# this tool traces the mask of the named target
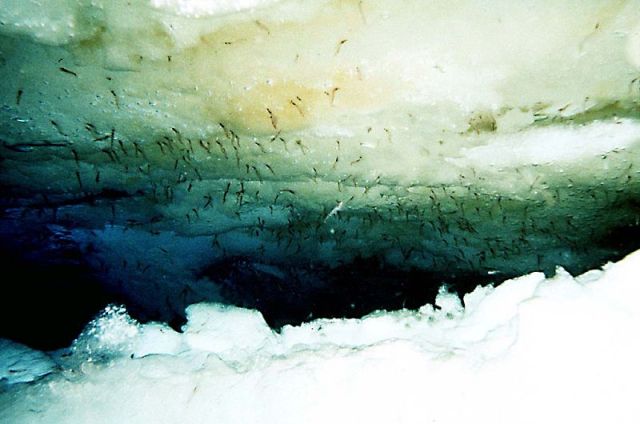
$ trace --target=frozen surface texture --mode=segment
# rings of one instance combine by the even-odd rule
[[[55,369],[55,364],[46,354],[8,340],[0,339],[0,391],[4,387],[9,385],[34,381],[41,377],[50,373]]]
[[[67,0],[31,1],[3,0],[0,9],[0,144],[3,224],[24,229],[55,225],[83,249],[98,271],[140,304],[150,297],[139,289],[160,284],[179,310],[188,303],[218,295],[216,278],[202,274],[207,267],[239,259],[275,270],[330,269],[364,260],[403,270],[428,270],[439,276],[434,284],[465,273],[503,278],[539,270],[551,273],[558,264],[577,274],[639,247],[640,185],[640,1],[493,1],[289,0],[271,1]],[[176,283],[212,279],[213,285]]]
[[[640,247],[640,1],[265,0],[0,0],[0,232],[3,249],[58,261],[87,263],[109,286],[149,316],[171,320],[189,304],[182,334],[161,323],[139,324],[122,306],[107,307],[68,349],[44,354],[9,341],[0,342],[0,422],[15,423],[507,423],[638,423],[639,345],[640,252],[604,269],[572,277]],[[423,284],[432,288],[464,274],[469,282],[527,274],[495,287],[478,287],[462,299],[442,289],[434,304],[413,311],[375,312],[361,319],[315,319],[301,298],[332,280],[373,293],[381,284],[401,286],[395,270],[410,275],[431,275]],[[200,300],[229,300],[248,280],[244,298],[258,303],[275,298],[288,298],[310,322],[272,332],[259,312]],[[329,293],[334,304],[345,297]]]
[[[35,354],[22,354],[20,376],[6,373],[18,366],[4,355],[0,375],[9,380],[0,396],[0,421],[15,423],[148,423],[427,423],[542,423],[637,423],[640,411],[637,401],[640,312],[636,306],[640,293],[640,251],[619,262],[574,278],[561,268],[550,280],[536,272],[494,287],[479,287],[461,299],[442,290],[435,307],[427,305],[417,311],[378,312],[357,320],[318,320],[296,327],[284,327],[280,334],[272,332],[257,312],[213,304],[191,305],[183,334],[175,332],[163,324],[136,324],[121,308],[111,307],[85,330],[72,348],[35,361]],[[55,369],[52,374],[25,385],[22,375],[41,375],[43,369]]]

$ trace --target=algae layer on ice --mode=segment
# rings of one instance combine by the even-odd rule
[[[640,1],[508,1],[274,0],[270,1],[68,0],[2,0],[0,10],[0,155],[3,219],[18,226],[47,224],[97,255],[105,272],[124,273],[131,282],[149,275],[196,274],[209,265],[242,258],[262,267],[263,275],[278,275],[288,269],[329,269],[364,261],[404,270],[427,270],[436,274],[511,275],[563,266],[576,273],[635,248],[640,212]],[[129,231],[136,243],[113,234]]]

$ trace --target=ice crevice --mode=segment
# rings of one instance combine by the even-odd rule
[[[512,2],[351,0],[0,0],[0,267],[20,278],[4,287],[0,313],[0,355],[0,422],[460,422],[475,417],[482,422],[636,422],[640,412],[631,399],[637,383],[637,283],[640,242],[640,1],[634,0]],[[40,325],[17,330],[26,309]]]

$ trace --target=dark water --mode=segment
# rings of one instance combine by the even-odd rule
[[[61,243],[50,239],[51,235],[42,230],[41,235],[43,240],[25,238],[19,239],[4,237],[0,239],[0,265],[3,272],[0,306],[0,337],[10,339],[43,350],[52,350],[68,346],[78,335],[86,324],[106,305],[118,300],[103,288],[93,271],[84,262],[82,253],[75,245]]]
[[[276,266],[252,262],[250,258],[234,258],[219,262],[202,271],[202,275],[221,287],[222,294],[228,302],[238,306],[260,310],[270,326],[276,329],[287,324],[297,324],[317,318],[357,318],[377,310],[415,309],[433,302],[443,284],[450,290],[462,294],[473,290],[477,285],[503,281],[507,276],[492,276],[468,273],[452,273],[433,272],[417,269],[406,270],[386,265],[383,261],[374,258],[358,259],[348,264],[332,268],[321,266],[308,267]]]
[[[297,324],[317,318],[349,318],[360,317],[376,310],[412,309],[433,302],[441,285],[460,294],[470,292],[479,284],[499,283],[515,275],[470,273],[466,271],[432,272],[419,269],[400,269],[388,265],[376,258],[360,259],[333,268],[321,265],[267,264],[250,257],[231,257],[199,270],[192,277],[216,286],[224,302],[261,311],[269,325],[276,330],[287,324]],[[0,299],[0,337],[8,338],[41,350],[51,350],[69,346],[91,319],[109,303],[125,304],[133,317],[141,321],[156,320],[165,321],[178,331],[185,320],[182,311],[186,305],[199,301],[218,301],[222,299],[186,298],[168,310],[162,303],[150,309],[136,301],[130,293],[114,291],[107,277],[89,265],[91,253],[81,249],[70,239],[43,226],[4,229],[0,242],[0,264],[4,272],[2,295]],[[611,249],[613,261],[640,247],[640,226],[625,226],[611,231],[607,236],[593,243]],[[151,289],[148,296],[155,296]],[[593,268],[603,264],[594,263]]]

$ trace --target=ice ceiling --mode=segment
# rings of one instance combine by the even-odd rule
[[[0,10],[0,171],[3,249],[23,261],[82,264],[111,293],[116,293],[147,318],[173,320],[189,304],[204,300],[221,300],[268,311],[272,325],[321,315],[347,316],[385,307],[418,306],[444,283],[496,281],[538,270],[551,273],[559,264],[574,273],[597,267],[638,247],[640,208],[640,2],[632,1],[443,2],[369,0],[247,1],[2,0]]]

